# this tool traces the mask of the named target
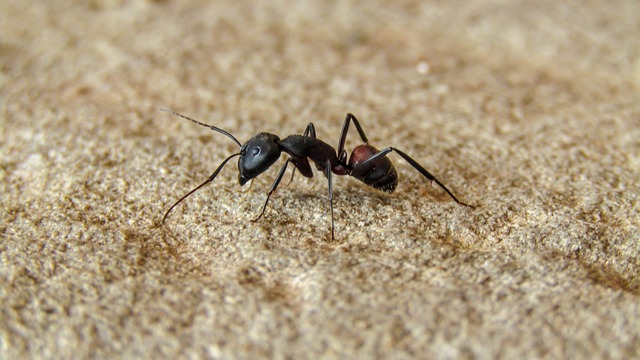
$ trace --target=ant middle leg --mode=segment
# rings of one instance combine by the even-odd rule
[[[303,134],[303,136],[308,137],[306,136],[316,139],[316,132],[314,124],[310,122],[307,126]],[[292,171],[290,179],[286,186],[287,187],[291,184],[294,178],[296,170],[295,166]]]
[[[331,230],[332,240],[334,240],[335,239],[334,234],[334,214],[333,199],[332,176],[332,170],[330,161],[326,161],[325,171],[324,171],[326,176],[328,180],[328,192],[330,205],[331,219]]]
[[[316,137],[316,133],[314,124],[310,122],[307,126],[303,134],[304,137],[309,136],[315,139]]]

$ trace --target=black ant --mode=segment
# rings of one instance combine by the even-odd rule
[[[226,158],[207,180],[189,192],[172,205],[165,214],[162,221],[163,225],[172,209],[189,196],[207,184],[213,181],[228,161],[238,155],[239,182],[241,186],[260,175],[274,164],[284,151],[290,156],[283,165],[269,191],[259,216],[252,221],[256,221],[263,216],[269,199],[279,185],[290,162],[295,166],[292,179],[296,169],[305,177],[312,178],[313,174],[309,161],[313,161],[318,171],[322,171],[328,180],[328,191],[331,214],[331,226],[332,240],[334,237],[334,228],[332,174],[352,176],[370,186],[384,192],[391,193],[396,189],[398,177],[395,168],[387,156],[393,150],[404,159],[426,178],[432,182],[434,181],[458,204],[469,207],[474,207],[458,200],[449,189],[407,154],[393,147],[388,147],[380,151],[369,144],[366,136],[357,118],[353,114],[347,113],[342,129],[337,152],[332,146],[317,138],[313,123],[308,124],[303,135],[290,135],[283,139],[273,134],[263,132],[256,135],[243,145],[230,133],[214,126],[202,123],[186,116],[169,110],[162,110],[223,134],[230,138],[240,146],[240,152],[233,154]],[[355,147],[348,159],[344,146],[351,121],[353,122],[364,144]]]

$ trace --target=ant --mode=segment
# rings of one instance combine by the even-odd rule
[[[309,161],[313,161],[318,171],[322,171],[328,180],[328,191],[331,214],[331,233],[334,240],[334,220],[332,174],[339,175],[350,175],[376,189],[390,193],[397,189],[398,175],[387,155],[394,151],[431,182],[436,182],[457,204],[472,208],[474,207],[458,200],[449,189],[423,167],[407,154],[393,147],[388,147],[380,151],[368,144],[368,140],[357,118],[351,114],[347,114],[342,128],[337,151],[330,145],[317,138],[313,123],[308,124],[303,135],[290,135],[283,139],[271,133],[261,132],[242,145],[231,133],[217,127],[203,123],[173,111],[161,110],[224,134],[240,146],[240,151],[231,155],[224,160],[208,179],[175,202],[165,214],[162,220],[163,224],[171,211],[181,202],[195,192],[214,180],[229,160],[238,156],[239,182],[241,186],[260,175],[274,164],[284,151],[289,157],[281,168],[272,185],[258,217],[252,221],[258,221],[263,215],[270,198],[280,183],[290,162],[294,165],[291,182],[297,169],[304,177],[312,178],[313,174]],[[364,144],[355,147],[349,158],[344,147],[349,126],[353,122]]]

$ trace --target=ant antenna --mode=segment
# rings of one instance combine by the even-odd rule
[[[162,224],[164,225],[166,219],[171,211],[180,203],[185,199],[206,185],[214,180],[218,174],[229,160],[236,156],[240,155],[240,153],[235,153],[224,160],[221,164],[209,178],[204,182],[189,192],[173,204],[168,210],[165,214],[162,220]],[[181,116],[179,113],[175,115]]]
[[[189,117],[173,111],[168,109],[160,109],[160,111],[162,111],[167,112],[182,118],[193,122],[199,125],[206,127],[223,134],[229,137],[241,147],[242,145],[233,135],[226,131],[217,127],[203,123]]]

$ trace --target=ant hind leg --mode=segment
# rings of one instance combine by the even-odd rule
[[[359,122],[356,117],[352,113],[348,113],[345,118],[341,132],[338,148],[337,154],[341,159],[343,157],[342,153],[344,152],[344,146],[346,141],[346,137],[348,132],[350,123],[353,121],[354,125],[355,125],[360,137],[364,143],[368,143],[368,140]],[[346,151],[345,156],[346,158]]]
[[[415,160],[405,153],[395,148],[391,147],[387,147],[371,157],[367,160],[359,164],[358,167],[364,169],[368,168],[372,164],[379,159],[388,155],[390,152],[395,151],[399,155],[419,172],[426,178],[430,181],[434,182],[440,186],[454,201],[460,205],[466,206],[472,208],[476,207],[475,206],[467,204],[458,200],[454,194],[442,183]]]

